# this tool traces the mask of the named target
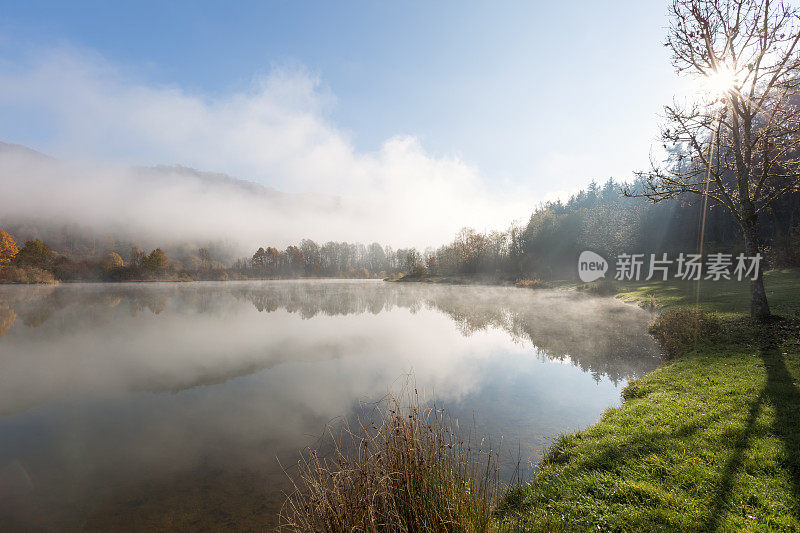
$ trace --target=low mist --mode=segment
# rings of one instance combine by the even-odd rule
[[[34,110],[49,127],[48,142],[33,147],[53,158],[20,147],[0,145],[0,223],[23,218],[87,226],[102,235],[112,232],[155,246],[175,242],[204,242],[222,239],[248,250],[266,244],[284,246],[304,238],[424,247],[443,243],[462,227],[501,228],[529,214],[534,201],[523,191],[488,185],[477,169],[457,157],[429,155],[416,137],[401,135],[385,140],[375,152],[358,152],[346,133],[334,126],[325,114],[333,97],[320,88],[320,82],[304,70],[276,69],[254,80],[248,88],[211,99],[193,95],[177,87],[152,86],[126,77],[104,60],[71,49],[34,54],[26,64],[0,65],[0,99],[13,117]]]

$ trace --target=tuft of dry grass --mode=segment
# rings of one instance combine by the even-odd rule
[[[337,429],[328,428],[321,448],[304,450],[298,463],[298,471],[291,476],[294,490],[288,497],[280,516],[281,530],[301,532],[482,532],[492,530],[492,516],[498,495],[499,479],[496,453],[484,438],[479,440],[474,430],[465,436],[460,430],[458,422],[441,409],[422,406],[415,389],[414,394],[390,395],[381,403],[363,412],[354,425],[344,424]]]

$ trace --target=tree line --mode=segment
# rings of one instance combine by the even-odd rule
[[[58,280],[75,281],[105,280],[110,281],[122,281],[136,279],[165,279],[174,273],[164,251],[159,247],[147,253],[133,246],[129,251],[127,264],[120,254],[114,251],[109,251],[101,257],[86,259],[74,259],[64,254],[56,252],[47,244],[38,238],[26,241],[22,247],[18,246],[13,236],[0,228],[0,282],[50,282]]]
[[[405,255],[404,249],[395,251],[389,246],[383,246],[376,242],[368,245],[353,243],[329,241],[321,245],[310,239],[303,239],[299,244],[288,246],[284,251],[272,246],[258,248],[250,258],[241,258],[234,263],[232,268],[236,273],[251,277],[327,277],[358,278],[383,277],[398,272],[402,266]]]
[[[0,229],[0,282],[37,282],[68,281],[201,280],[256,279],[313,277],[362,278],[384,277],[400,273],[403,266],[409,264],[406,258],[407,250],[397,250],[375,243],[368,245],[339,242],[328,242],[320,245],[309,239],[281,250],[273,246],[259,247],[251,257],[237,259],[231,263],[225,256],[224,250],[203,247],[195,249],[180,245],[168,255],[161,247],[148,251],[132,246],[126,250],[108,249],[98,256],[77,258],[54,250],[39,238],[28,240],[20,247],[10,232]]]
[[[691,253],[698,249],[703,221],[705,217],[704,250],[709,253],[720,251],[736,253],[745,251],[741,227],[727,210],[713,204],[708,206],[689,193],[657,204],[640,197],[626,197],[622,191],[645,191],[647,185],[640,179],[628,184],[610,179],[601,185],[594,182],[566,200],[548,202],[535,209],[526,223],[513,225],[507,229],[482,232],[466,227],[457,233],[452,241],[436,248],[394,248],[377,243],[365,244],[330,241],[320,244],[308,238],[282,249],[270,245],[259,247],[251,256],[229,261],[221,249],[179,247],[168,252],[158,248],[148,251],[132,246],[124,250],[108,249],[94,258],[75,259],[64,253],[57,253],[37,237],[18,246],[10,234],[0,229],[0,281],[101,280],[111,281],[175,279],[215,280],[320,277],[355,278],[384,278],[394,276],[477,276],[499,279],[539,278],[547,280],[575,278],[577,256],[587,248],[610,258],[623,253]],[[761,217],[759,230],[767,267],[800,266],[800,192],[791,191],[772,202]]]
[[[629,183],[616,182],[610,179],[600,186],[595,182],[564,201],[547,202],[535,210],[525,224],[514,225],[505,231],[479,232],[469,228],[462,229],[450,243],[420,253],[412,249],[407,256],[403,271],[421,276],[487,275],[506,278],[575,279],[577,272],[577,257],[583,249],[595,251],[609,258],[625,253],[692,253],[698,250],[702,233],[704,252],[711,253],[719,251],[737,253],[746,251],[741,228],[728,211],[717,205],[705,205],[701,200],[686,193],[668,201],[653,203],[645,198],[624,196],[623,191],[645,191],[646,184],[639,180]],[[800,192],[792,191],[772,203],[762,216],[759,231],[767,266],[774,268],[800,266]]]

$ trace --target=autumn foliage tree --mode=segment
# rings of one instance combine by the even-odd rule
[[[103,266],[107,269],[118,268],[124,267],[124,262],[121,256],[115,252],[108,253],[103,262]]]
[[[155,272],[162,272],[169,268],[169,263],[164,252],[161,248],[157,248],[148,255],[144,261],[144,266],[148,271]]]
[[[12,236],[4,230],[0,229],[0,267],[10,264],[19,251],[16,243]]]

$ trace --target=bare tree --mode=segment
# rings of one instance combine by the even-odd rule
[[[673,0],[670,9],[671,22],[665,44],[671,51],[673,65],[677,73],[701,80],[704,90],[695,97],[665,107],[666,119],[661,131],[664,147],[672,154],[665,162],[654,163],[649,171],[637,173],[644,185],[644,190],[624,191],[628,196],[643,196],[655,202],[689,193],[703,196],[715,206],[724,206],[742,228],[747,256],[754,256],[763,250],[759,239],[758,216],[775,199],[800,186],[800,141],[797,106],[800,83],[799,27],[797,10],[782,0]],[[761,272],[750,282],[751,316],[766,317],[770,314]]]

